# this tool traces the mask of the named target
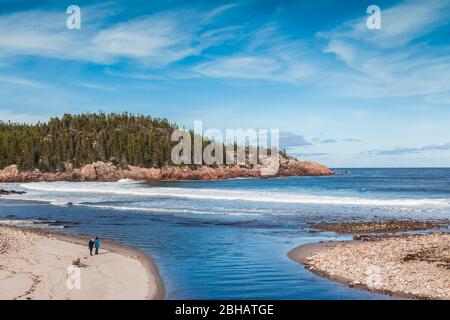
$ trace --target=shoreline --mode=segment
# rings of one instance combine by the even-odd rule
[[[190,181],[194,180],[209,181],[222,180],[238,178],[264,178],[298,176],[331,176],[335,173],[326,166],[310,161],[304,161],[282,158],[279,159],[279,166],[276,173],[269,175],[263,173],[268,169],[266,165],[259,164],[252,166],[228,165],[220,165],[216,167],[202,165],[196,168],[192,168],[186,165],[179,166],[173,165],[166,165],[161,168],[128,166],[125,168],[118,167],[110,162],[97,161],[83,166],[79,168],[73,168],[72,164],[66,162],[64,171],[56,171],[42,172],[37,169],[30,171],[20,171],[17,165],[12,164],[0,170],[0,183],[49,182],[62,181],[73,182],[96,181],[114,182],[124,179],[129,179],[137,181],[153,181],[157,182],[166,181]]]
[[[87,243],[90,237],[83,235],[73,235],[30,227],[18,227],[1,225],[0,232],[3,248],[6,240],[6,251],[0,253],[2,261],[0,282],[7,288],[23,293],[14,295],[6,289],[3,299],[54,299],[58,300],[67,299],[87,300],[96,299],[104,300],[127,299],[161,300],[165,299],[165,288],[157,266],[147,254],[136,248],[113,241],[101,239],[102,245],[98,256],[89,257]],[[62,284],[66,282],[67,274],[63,270],[77,260],[81,263],[80,270],[91,270],[87,274],[83,272],[83,291],[76,292],[70,291]],[[25,236],[28,242],[25,246],[20,243]],[[8,241],[12,240],[13,246],[8,250]],[[145,287],[140,284],[146,280]],[[26,261],[34,261],[31,265]],[[31,274],[32,286],[29,279]]]
[[[150,280],[154,279],[156,287],[156,292],[152,294],[149,286],[148,293],[146,299],[151,300],[165,300],[165,287],[157,266],[153,260],[145,253],[137,248],[114,241],[108,240],[102,240],[102,249],[122,255],[139,261],[144,267]],[[87,246],[85,244],[89,241],[90,237],[86,235],[70,235],[65,233],[53,232],[48,232],[54,237],[59,240],[79,245]],[[43,231],[42,229],[37,231]]]
[[[347,241],[333,241],[310,243],[303,244],[296,247],[290,251],[287,255],[290,259],[300,264],[308,271],[315,275],[337,283],[345,285],[350,288],[367,291],[371,292],[375,294],[381,294],[390,296],[397,299],[418,299],[411,295],[405,293],[397,292],[389,292],[382,290],[372,289],[366,286],[361,285],[359,286],[353,286],[352,284],[353,280],[344,277],[338,276],[333,276],[328,273],[312,270],[307,266],[307,258],[311,256],[320,251],[333,248],[340,244],[352,243],[352,244],[356,245],[361,242],[351,240]]]
[[[381,242],[385,240],[389,241],[392,240],[396,241],[396,237],[377,240],[367,241],[347,240],[349,241],[329,241],[303,244],[291,250],[287,255],[290,259],[302,265],[308,271],[316,275],[334,282],[342,284],[354,289],[363,290],[378,294],[386,295],[398,299],[445,300],[450,297],[441,297],[422,295],[403,291],[395,289],[395,286],[377,286],[370,285],[368,280],[365,282],[341,275],[339,271],[345,269],[346,272],[353,267],[355,270],[355,263],[344,265],[349,262],[348,256],[344,258],[341,256],[347,255],[351,256],[362,252],[358,252],[358,247],[366,249],[365,256],[372,255],[377,255],[372,250],[367,250],[370,246]],[[315,264],[316,260],[321,261],[320,258],[327,257],[336,265],[328,266],[328,270],[320,263]],[[411,235],[409,241],[413,242],[415,236],[417,240],[421,237],[432,236],[433,234],[418,234]],[[414,272],[416,278],[422,278],[417,270],[421,270],[419,265]],[[389,248],[385,248],[385,255],[390,255]],[[389,278],[391,276],[382,274],[377,276]],[[371,264],[366,262],[366,273]],[[331,254],[332,251],[337,251],[339,255]],[[419,282],[418,286],[425,286],[427,285]],[[357,272],[353,270],[352,274],[357,275]],[[339,263],[336,259],[342,259]],[[405,274],[400,273],[400,277]]]

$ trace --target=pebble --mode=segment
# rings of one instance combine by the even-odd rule
[[[433,234],[415,235],[396,237],[389,237],[375,241],[366,242],[355,244],[350,242],[339,244],[331,248],[326,248],[315,253],[306,259],[306,266],[310,269],[325,275],[350,279],[350,285],[360,285],[396,294],[407,293],[417,298],[438,299],[450,299],[450,233],[433,233]],[[407,255],[409,259],[404,259]]]

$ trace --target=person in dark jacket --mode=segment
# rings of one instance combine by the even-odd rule
[[[90,251],[90,254],[92,257],[93,253],[92,253],[94,246],[94,240],[93,238],[89,240],[88,246]]]
[[[98,251],[100,247],[100,242],[98,237],[96,237],[94,241],[95,253],[97,255],[98,255]]]

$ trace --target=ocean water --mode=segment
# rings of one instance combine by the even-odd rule
[[[74,234],[96,235],[134,246],[148,253],[158,265],[165,284],[167,299],[384,299],[388,297],[350,288],[315,276],[287,257],[287,253],[300,244],[325,240],[349,239],[351,236],[339,236],[333,233],[314,233],[308,227],[308,223],[349,219],[368,219],[376,217],[413,218],[419,219],[438,218],[450,218],[450,169],[349,169],[349,174],[326,177],[294,177],[274,179],[238,179],[234,180],[150,183],[125,180],[113,183],[74,183],[66,182],[44,183],[0,184],[0,188],[27,191],[23,194],[0,197],[0,223],[13,225],[36,226]]]

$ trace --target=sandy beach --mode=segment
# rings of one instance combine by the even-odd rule
[[[404,298],[431,299],[450,299],[450,233],[433,233],[431,234],[390,236],[369,241],[323,242],[302,245],[289,252],[288,257],[304,265],[307,269],[316,274],[338,282],[346,284],[352,287]]]
[[[30,299],[51,299],[64,300],[68,299],[85,300],[145,299],[163,299],[165,294],[163,284],[156,267],[146,255],[132,248],[108,242],[102,242],[102,248],[97,256],[90,256],[87,246],[87,238],[44,233],[33,230],[26,230],[10,227],[0,226],[0,299],[5,300]]]

